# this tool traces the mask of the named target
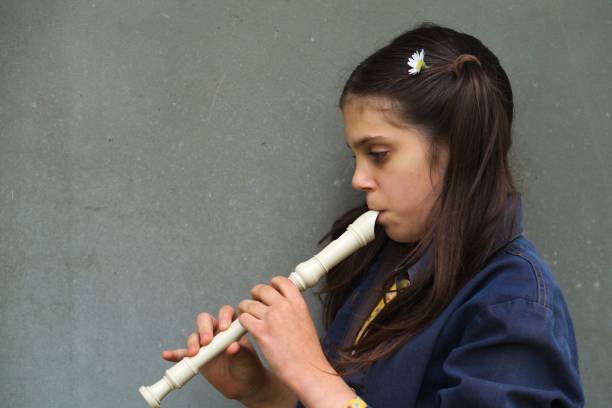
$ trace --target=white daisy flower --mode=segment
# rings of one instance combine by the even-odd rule
[[[424,50],[422,49],[419,54],[418,50],[415,54],[414,52],[411,58],[409,58],[408,63],[412,68],[409,71],[410,74],[414,75],[420,72],[422,68],[429,68],[429,66],[425,64],[424,57]]]

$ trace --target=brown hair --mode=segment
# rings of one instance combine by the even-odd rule
[[[386,100],[391,108],[383,109],[396,121],[418,127],[427,136],[431,146],[430,165],[432,169],[438,164],[440,147],[447,146],[449,155],[441,192],[427,219],[427,229],[419,241],[403,258],[401,267],[410,267],[429,250],[432,255],[408,287],[399,289],[394,300],[385,306],[367,328],[359,343],[340,347],[332,364],[338,372],[346,374],[345,369],[352,365],[359,371],[375,361],[390,355],[436,318],[462,286],[481,268],[492,253],[498,227],[503,223],[508,197],[515,198],[518,194],[508,161],[508,154],[511,147],[511,128],[513,117],[513,97],[510,83],[496,56],[475,37],[427,21],[399,36],[368,57],[355,68],[346,82],[339,101],[340,110],[354,97],[362,101]],[[324,326],[328,328],[342,304],[346,301],[355,282],[365,271],[387,238],[378,225],[375,240],[340,263],[328,273],[318,296],[323,302]],[[337,238],[353,220],[368,209],[364,204],[348,211],[333,223],[332,229],[318,243]],[[426,63],[429,67],[414,75],[409,74],[408,57],[423,49]],[[396,268],[385,281],[386,289],[402,271]]]

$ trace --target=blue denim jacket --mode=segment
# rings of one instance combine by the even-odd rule
[[[451,302],[435,320],[390,357],[375,363],[364,373],[350,375],[343,378],[370,407],[384,408],[409,407],[584,407],[584,399],[578,366],[578,357],[572,322],[562,292],[549,269],[531,242],[522,235],[522,212],[519,196],[518,226],[514,228],[511,240],[496,242],[498,249],[485,266],[457,294]],[[344,337],[362,297],[368,290],[379,267],[381,250],[337,314],[322,341],[322,346],[328,358],[333,358],[335,346],[353,341]],[[407,273],[412,278],[428,256],[427,252]],[[304,407],[298,402],[297,407]]]

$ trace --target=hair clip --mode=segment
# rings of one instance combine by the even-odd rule
[[[421,71],[421,69],[425,68],[429,68],[429,66],[425,64],[424,57],[424,49],[422,49],[419,54],[419,52],[418,51],[413,53],[412,57],[410,58],[409,59],[407,63],[409,64],[411,68],[409,71],[410,74],[415,75]]]

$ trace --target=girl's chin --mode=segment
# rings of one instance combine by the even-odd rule
[[[395,224],[382,224],[383,227],[387,236],[394,241],[400,243],[415,243],[419,241],[419,238],[415,237],[414,234],[410,234],[405,231],[398,230],[397,225]]]
[[[408,238],[405,236],[396,236],[392,233],[389,233],[386,228],[385,231],[388,237],[392,240],[398,243],[405,244],[417,243],[419,239],[414,239]]]

